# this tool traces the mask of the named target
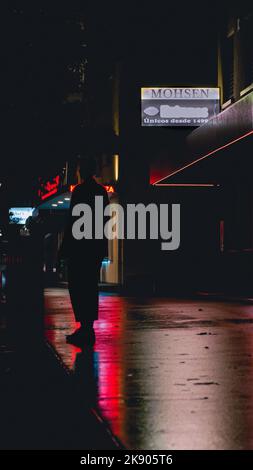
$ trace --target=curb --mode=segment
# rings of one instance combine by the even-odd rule
[[[91,413],[96,419],[101,426],[103,427],[105,432],[109,437],[117,449],[115,450],[121,450],[126,448],[124,446],[120,441],[113,433],[108,423],[105,418],[101,415],[98,409],[96,408],[90,407],[92,408],[88,408]],[[68,368],[63,362],[59,354],[58,353],[48,340],[45,340],[45,343],[48,349],[57,361],[60,366],[65,373],[69,378],[73,377],[73,372],[68,369]]]

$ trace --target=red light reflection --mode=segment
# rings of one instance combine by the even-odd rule
[[[95,323],[96,337],[96,343],[94,349],[98,371],[97,378],[98,382],[97,387],[97,398],[96,402],[100,412],[108,420],[115,435],[122,435],[123,429],[120,429],[124,422],[124,408],[121,404],[122,400],[122,358],[123,354],[122,347],[122,336],[124,317],[122,319],[122,313],[124,309],[124,299],[117,296],[102,294],[104,295],[100,295],[99,306],[99,321]],[[74,370],[78,354],[81,352],[81,349],[73,345],[66,343],[65,336],[75,330],[80,325],[75,322],[70,301],[67,290],[63,289],[48,290],[45,300],[45,305],[47,314],[45,318],[45,334],[48,341],[53,345],[63,362],[69,369]],[[85,382],[85,376],[81,379]]]

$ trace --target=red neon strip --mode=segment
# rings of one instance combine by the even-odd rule
[[[156,182],[151,184],[156,185],[161,181],[166,180],[164,179],[169,178],[174,175],[192,166],[210,156],[217,153],[218,152],[223,149],[228,147],[233,144],[247,137],[248,136],[253,134],[253,130],[252,130],[247,133],[220,147],[212,151],[190,163],[177,170],[170,174],[165,177],[162,178]]]
[[[57,188],[55,188],[55,189],[41,196],[41,199],[44,200],[51,196],[52,195],[56,193],[57,193]]]
[[[181,183],[176,184],[172,183],[160,183],[154,185],[160,186],[163,186],[168,187],[166,186],[179,187],[213,187],[218,186],[220,185],[210,184],[188,184],[184,183],[180,184]]]

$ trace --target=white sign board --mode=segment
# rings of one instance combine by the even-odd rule
[[[20,224],[24,225],[28,217],[32,216],[33,212],[33,208],[27,207],[14,207],[9,209],[9,223],[14,224]]]
[[[141,88],[142,126],[179,126],[183,127],[188,126],[193,127],[197,127],[204,124],[212,117],[216,115],[220,112],[220,97],[219,88],[181,88]]]

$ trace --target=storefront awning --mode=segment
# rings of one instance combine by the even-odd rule
[[[44,195],[44,200],[42,200],[40,204],[36,207],[36,210],[65,210],[69,209],[71,197],[72,192],[75,186],[76,185],[70,185],[68,191],[56,192],[58,193],[51,195],[50,192],[48,198],[46,198],[46,200]],[[115,190],[114,186],[110,185],[106,185],[103,187],[107,190],[108,195],[110,199],[110,196],[115,194]]]
[[[48,199],[44,201],[39,205],[37,206],[37,210],[66,210],[70,207],[71,192],[62,192],[64,193],[60,193],[55,196],[51,197]]]

